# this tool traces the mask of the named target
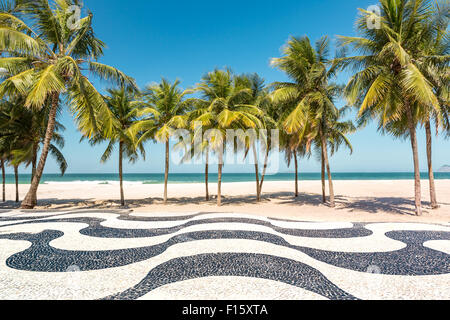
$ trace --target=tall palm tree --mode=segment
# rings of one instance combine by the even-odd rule
[[[328,153],[329,149],[329,155],[333,156],[340,148],[342,144],[349,149],[351,155],[353,152],[353,148],[347,136],[347,135],[355,132],[356,128],[351,120],[344,121],[344,118],[349,107],[344,107],[329,115],[332,116],[322,120],[319,124],[314,142],[316,148],[319,152],[322,163],[322,170],[326,168],[329,182],[330,201],[334,207],[334,194],[330,167]],[[323,170],[322,172],[322,189],[325,190],[324,172]],[[325,133],[326,141],[324,141],[321,131]],[[324,121],[326,129],[325,131],[321,126]],[[323,198],[325,199],[325,192],[323,190]],[[329,101],[333,101],[331,97]]]
[[[15,201],[17,203],[19,203],[19,176],[18,165],[14,165],[13,167],[14,167],[15,185],[16,194]]]
[[[339,109],[335,106],[335,100],[341,95],[342,87],[331,84],[326,87],[324,95],[324,103],[313,103],[313,113],[315,117],[312,121],[312,127],[315,132],[310,134],[316,142],[316,146],[320,146],[320,153],[322,173],[322,185],[323,201],[326,202],[325,185],[325,181],[324,177],[326,168],[329,185],[330,203],[331,207],[335,207],[334,187],[332,181],[332,176],[330,168],[329,158],[335,153],[342,143],[349,148],[352,154],[353,149],[346,135],[357,131],[352,121],[342,121],[348,108],[346,107]]]
[[[257,106],[247,104],[252,95],[252,90],[245,86],[239,77],[234,76],[230,70],[217,70],[217,69],[203,76],[202,81],[197,86],[196,91],[201,93],[202,97],[196,100],[196,106],[201,110],[196,118],[195,116],[193,121],[199,123],[205,128],[212,128],[216,131],[208,138],[208,148],[218,156],[218,186],[217,205],[221,207],[222,201],[221,187],[222,183],[223,159],[226,141],[225,140],[227,130],[232,129],[246,129],[250,128],[255,129],[261,127],[261,111]]]
[[[272,136],[273,130],[279,130],[279,123],[278,125],[279,118],[279,111],[276,105],[272,103],[272,97],[270,93],[270,88],[266,88],[265,92],[262,95],[260,102],[258,106],[262,113],[260,117],[262,121],[262,127],[267,131],[267,136],[262,138],[264,143],[262,147],[265,150],[263,166],[261,174],[259,189],[260,195],[262,194],[263,186],[267,171],[270,153],[279,147],[279,133],[277,141],[277,137]]]
[[[246,132],[243,137],[238,137],[244,147],[245,155],[249,154],[251,149],[253,155],[256,181],[256,199],[258,203],[261,200],[262,188],[266,172],[271,145],[271,135],[268,131],[276,128],[276,123],[271,114],[273,107],[271,97],[268,89],[265,85],[265,80],[255,73],[253,74],[246,74],[236,77],[236,81],[240,83],[243,88],[247,88],[251,90],[247,100],[244,105],[255,107],[259,109],[259,121],[251,123],[249,127],[247,124],[247,129],[256,129],[254,137],[250,132]],[[265,154],[262,172],[260,177],[260,171],[259,158],[257,152],[257,145],[258,141],[261,143],[260,147],[265,150]]]
[[[147,87],[143,94],[148,106],[142,110],[139,114],[147,117],[140,123],[140,128],[145,131],[139,141],[144,141],[150,139],[154,139],[165,144],[165,168],[164,191],[164,204],[167,204],[168,196],[168,181],[170,165],[169,166],[170,150],[170,139],[173,135],[175,130],[187,127],[187,118],[186,114],[191,103],[191,99],[185,99],[187,95],[192,93],[194,90],[181,90],[179,87],[181,81],[177,80],[172,84],[164,78],[161,83],[156,85],[151,85]]]
[[[425,128],[426,138],[426,146],[430,196],[431,208],[435,209],[439,208],[435,187],[434,176],[432,161],[432,122],[435,123],[436,134],[438,134],[440,127],[445,130],[445,119],[448,118],[449,66],[449,44],[447,32],[448,22],[448,17],[442,16],[444,10],[437,5],[432,19],[413,35],[416,39],[416,43],[415,50],[411,50],[411,55],[415,61],[420,72],[429,80],[438,99],[441,108],[436,112],[432,105],[415,105],[417,115],[419,120]],[[380,119],[379,130],[383,133],[388,133],[397,138],[409,139],[408,123],[404,114],[401,119],[386,119],[383,123]],[[370,116],[369,113],[364,116]]]
[[[282,150],[284,150],[285,159],[289,168],[294,161],[294,170],[295,192],[295,197],[299,197],[299,166],[300,168],[299,158],[311,155],[310,146],[311,148],[311,141],[305,141],[305,139],[301,139],[301,133],[297,133],[289,134],[283,131],[281,135],[281,140],[280,142]]]
[[[41,146],[44,142],[48,120],[48,114],[51,106],[47,103],[45,107],[40,110],[34,111],[24,106],[24,102],[21,98],[10,101],[4,101],[0,107],[0,127],[2,130],[2,137],[8,140],[11,146],[12,163],[18,165],[23,164],[32,166],[32,180],[36,170],[37,157]],[[64,175],[68,165],[60,149],[64,147],[65,142],[61,133],[66,129],[61,123],[55,120],[55,129],[49,149],[49,152],[54,158],[59,165],[61,174]]]
[[[5,165],[5,161],[10,151],[10,143],[7,138],[3,129],[5,126],[5,117],[0,117],[0,128],[2,129],[0,132],[0,165],[2,177],[2,201],[5,202],[6,200],[6,180]],[[1,108],[0,110],[5,108],[6,102],[7,101],[2,101]],[[3,114],[1,113],[0,112],[0,116]]]
[[[411,143],[415,176],[415,215],[422,215],[421,194],[421,182],[416,130],[419,122],[419,115],[423,106],[431,106],[437,114],[441,114],[441,107],[432,85],[421,70],[420,64],[433,61],[436,57],[425,58],[421,61],[415,59],[415,55],[418,45],[416,36],[429,22],[432,17],[432,1],[426,0],[380,0],[381,16],[362,10],[357,22],[357,28],[361,37],[339,37],[341,46],[352,46],[362,54],[358,56],[340,58],[335,61],[343,67],[351,66],[356,73],[349,82],[345,91],[349,104],[359,107],[359,117],[368,113],[386,123],[405,118]],[[381,28],[370,28],[366,22],[371,18],[378,19]]]
[[[204,173],[205,181],[205,200],[208,201],[210,200],[209,184],[209,177],[210,149],[209,140],[205,138],[204,133],[213,128],[211,127],[204,127],[202,122],[202,126],[198,126],[200,122],[197,119],[203,116],[207,116],[209,112],[207,106],[202,101],[194,100],[192,103],[192,109],[187,114],[188,126],[192,133],[191,136],[191,148],[186,151],[183,161],[189,161],[196,157],[201,159],[205,161],[205,175]]]
[[[139,119],[138,115],[144,104],[141,100],[137,99],[135,93],[122,87],[121,89],[107,89],[108,96],[105,96],[105,100],[114,118],[116,124],[110,132],[100,132],[89,140],[92,146],[103,142],[108,141],[108,145],[101,158],[101,162],[104,163],[110,159],[117,144],[119,148],[118,153],[119,164],[118,165],[121,206],[125,206],[125,200],[123,186],[123,157],[128,158],[130,162],[136,162],[140,153],[145,159],[145,151],[143,145],[138,143],[141,133],[136,130],[139,125]]]
[[[7,152],[6,146],[4,146],[0,145],[0,164],[2,176],[2,201],[5,202],[6,200],[6,181],[5,164]]]
[[[441,106],[439,114],[431,105],[420,108],[423,112],[421,121],[424,125],[426,134],[426,144],[429,185],[431,208],[435,209],[439,208],[435,187],[434,175],[432,161],[432,126],[431,122],[434,121],[437,134],[441,126],[445,131],[445,123],[442,118],[448,116],[449,107],[449,90],[450,82],[449,77],[450,73],[449,62],[450,44],[448,36],[448,19],[449,5],[447,2],[442,8],[437,2],[432,19],[419,32],[414,35],[417,40],[416,50],[412,53],[419,69],[431,83]]]
[[[316,42],[315,49],[311,44],[310,40],[306,37],[297,38],[293,37],[288,42],[285,48],[283,57],[272,59],[272,65],[285,72],[293,82],[278,82],[273,84],[274,88],[273,97],[274,103],[279,103],[286,107],[281,118],[285,133],[295,136],[289,139],[289,152],[296,156],[299,145],[303,144],[310,145],[312,140],[316,139],[320,143],[322,162],[322,186],[324,201],[325,203],[325,168],[328,174],[330,201],[330,206],[335,207],[333,182],[329,164],[328,143],[330,136],[329,128],[339,119],[339,111],[334,102],[340,94],[341,87],[329,82],[334,77],[338,69],[328,57],[329,49],[329,41],[327,37],[323,37]]]
[[[14,168],[16,187],[16,202],[19,202],[18,179],[18,169],[19,165],[23,164],[27,167],[32,166],[31,182],[33,179],[36,168],[37,155],[45,139],[50,104],[48,102],[45,107],[40,110],[33,111],[33,110],[24,106],[24,100],[21,96],[14,99],[6,100],[2,100],[0,104],[0,130],[1,128],[0,140],[4,141],[8,146],[9,150],[9,155],[8,160],[10,164]],[[64,139],[60,132],[65,130],[64,126],[55,120],[55,130],[49,148],[49,154],[55,159],[63,176],[68,166],[67,162],[60,149],[64,147]]]
[[[17,137],[15,131],[11,130],[11,122],[9,116],[10,108],[14,105],[5,99],[0,102],[0,155],[1,161],[0,166],[2,167],[3,185],[3,201],[5,201],[5,189],[6,185],[4,167],[6,161],[14,167],[15,180],[16,184],[16,202],[19,202],[18,177],[18,165],[13,164],[12,150],[15,146],[13,141],[16,141]]]
[[[83,72],[87,70],[101,79],[105,79],[135,87],[133,80],[115,68],[100,63],[96,61],[103,53],[104,43],[96,38],[92,27],[93,15],[89,12],[87,16],[81,19],[74,25],[68,23],[73,17],[69,6],[81,4],[79,0],[36,0],[34,1],[18,1],[12,13],[5,11],[0,11],[0,31],[1,35],[0,48],[8,56],[0,58],[0,68],[6,69],[9,75],[0,85],[0,98],[19,94],[26,97],[25,106],[35,109],[41,109],[47,100],[51,102],[48,124],[40,158],[30,189],[22,203],[22,209],[33,209],[37,202],[36,194],[43,173],[55,127],[55,118],[60,105],[60,100],[64,97],[69,103],[77,121],[90,124],[83,126],[84,135],[93,136],[100,126],[111,132],[114,125],[113,117],[101,95]],[[32,26],[27,25],[28,21],[34,22]]]
[[[13,167],[14,171],[15,183],[15,189],[16,193],[15,202],[18,203],[19,201],[19,180],[18,169],[18,165],[13,163],[13,157],[10,152],[8,158],[4,161],[2,170],[3,180],[3,195],[5,195],[5,174],[4,169],[5,171],[4,164],[7,163]]]

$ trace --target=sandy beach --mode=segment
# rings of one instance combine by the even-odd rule
[[[127,208],[137,212],[187,213],[192,212],[229,212],[251,214],[286,219],[294,219],[308,221],[392,222],[413,222],[446,223],[450,222],[450,180],[437,180],[436,185],[440,209],[431,210],[429,204],[428,181],[422,180],[422,193],[424,204],[424,214],[420,217],[414,216],[413,189],[413,181],[407,180],[376,180],[372,181],[335,181],[335,187],[337,207],[333,209],[321,203],[321,188],[320,181],[300,181],[300,196],[296,199],[293,193],[294,183],[289,181],[275,182],[265,182],[263,189],[263,200],[257,204],[254,193],[255,182],[224,183],[222,187],[224,199],[223,207],[216,207],[215,200],[217,185],[212,182],[209,186],[212,199],[207,203],[204,198],[205,190],[204,184],[169,184],[169,205],[162,205],[163,184],[151,184],[125,183],[125,195],[127,202]],[[118,184],[105,184],[73,182],[74,183],[60,183],[44,184],[40,186],[38,194],[39,203],[37,209],[55,210],[89,209],[121,209],[118,203],[119,195]],[[8,201],[14,197],[15,185],[7,185],[6,191]],[[21,200],[28,189],[29,185],[19,185]],[[15,208],[15,204],[10,201],[5,204],[0,204],[0,208]]]

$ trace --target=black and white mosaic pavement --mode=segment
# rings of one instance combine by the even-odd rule
[[[322,299],[450,299],[450,226],[446,224],[380,223],[359,224],[345,223],[323,223],[280,220],[234,213],[196,213],[179,215],[159,213],[139,214],[90,210],[70,212],[22,212],[18,211],[0,212],[0,299]]]

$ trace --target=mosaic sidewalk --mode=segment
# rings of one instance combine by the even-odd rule
[[[18,211],[0,211],[0,299],[228,299],[254,299],[258,300],[285,299],[293,300],[310,299],[450,299],[450,225],[401,223],[322,223],[280,220],[239,214],[209,213],[194,213],[179,215],[164,213],[122,213],[90,210],[86,211],[25,213]]]

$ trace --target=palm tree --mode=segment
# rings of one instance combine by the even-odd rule
[[[355,74],[348,83],[345,91],[349,104],[359,108],[359,117],[367,113],[385,123],[405,118],[412,147],[415,177],[415,209],[416,215],[422,215],[421,198],[421,182],[416,130],[422,106],[431,106],[437,114],[442,114],[439,102],[432,85],[421,70],[420,64],[434,61],[437,57],[424,58],[420,61],[415,59],[418,44],[416,35],[427,25],[432,17],[432,6],[430,0],[380,0],[381,16],[363,10],[357,22],[357,28],[362,37],[339,37],[341,46],[352,46],[359,51],[362,55],[337,59],[336,63],[344,67],[352,66]],[[377,18],[380,24],[380,28],[371,29],[366,22],[371,18]]]
[[[431,123],[432,119],[436,125],[436,134],[441,126],[445,131],[445,126],[442,117],[448,116],[449,86],[449,61],[450,45],[447,32],[448,26],[448,5],[441,8],[437,2],[433,17],[429,23],[425,25],[419,32],[415,34],[419,45],[415,46],[417,50],[412,53],[419,69],[426,77],[432,85],[441,107],[438,113],[431,105],[424,105],[422,109],[424,110],[422,123],[424,123],[426,135],[426,145],[431,209],[435,209],[439,208],[435,187],[434,175],[432,161],[432,140]]]
[[[449,80],[448,78],[449,72],[448,62],[449,44],[446,38],[446,32],[448,25],[448,18],[442,18],[442,8],[437,6],[433,18],[428,23],[423,25],[423,28],[413,35],[417,40],[416,50],[410,51],[419,69],[430,82],[437,97],[440,105],[439,113],[431,105],[415,106],[420,121],[425,128],[426,138],[426,145],[429,183],[431,208],[435,209],[439,208],[436,194],[432,161],[432,120],[435,124],[436,134],[439,132],[440,126],[445,131],[445,119],[448,118],[448,94],[449,90],[448,86]],[[406,116],[399,119],[386,120],[386,123],[379,122],[379,130],[384,133],[388,133],[397,138],[409,139],[409,134]]]
[[[5,146],[0,146],[0,165],[2,173],[2,201],[5,202],[6,202],[6,183],[5,168],[5,164],[6,152]]]
[[[140,128],[145,131],[140,139],[140,142],[150,139],[154,139],[165,144],[165,169],[164,192],[164,204],[167,204],[168,196],[168,187],[170,148],[170,139],[173,135],[175,130],[187,127],[187,118],[186,114],[191,103],[191,99],[185,99],[186,95],[191,94],[193,90],[181,90],[179,87],[181,81],[177,80],[172,84],[163,78],[160,84],[148,86],[143,94],[148,106],[140,112],[140,115],[146,115],[147,119],[143,120],[140,125]]]
[[[19,203],[19,176],[18,165],[14,165],[14,169],[15,183],[15,187],[16,193],[15,202],[18,203]]]
[[[331,173],[327,149],[330,150],[330,156],[332,156],[339,150],[341,145],[343,145],[348,148],[351,155],[353,152],[353,148],[347,136],[347,135],[355,132],[356,128],[352,121],[349,120],[345,121],[342,119],[348,111],[349,107],[344,107],[339,110],[338,108],[336,113],[331,114],[331,117],[324,119],[326,130],[321,130],[325,132],[326,139],[325,143],[322,134],[318,134],[315,142],[316,148],[320,150],[320,157],[322,161],[322,168],[326,167],[329,183],[330,191],[330,198],[333,197],[330,201],[334,207],[334,195]],[[333,100],[330,96],[330,101],[334,101]],[[324,181],[322,184],[324,190]],[[324,147],[324,144],[329,146]],[[324,173],[322,173],[323,178]]]
[[[96,38],[92,26],[93,16],[91,12],[74,26],[67,22],[73,17],[69,6],[79,5],[79,0],[37,0],[35,1],[19,1],[12,13],[5,11],[0,12],[0,31],[1,35],[0,50],[9,56],[0,58],[0,68],[6,69],[9,75],[0,85],[0,98],[19,94],[26,97],[25,106],[35,110],[43,107],[46,101],[50,101],[51,107],[48,116],[48,124],[40,158],[31,186],[22,204],[23,209],[33,209],[37,201],[36,194],[43,173],[55,127],[55,119],[60,105],[60,99],[64,97],[69,103],[77,121],[83,121],[83,135],[92,136],[102,127],[111,132],[114,125],[113,117],[101,95],[83,72],[83,70],[88,70],[100,78],[135,87],[133,80],[115,68],[100,63],[96,61],[103,53],[104,43]],[[26,21],[33,21],[32,27],[28,26]]]
[[[6,185],[5,168],[5,162],[12,163],[12,157],[11,153],[13,146],[11,138],[15,139],[15,136],[11,135],[9,124],[9,118],[5,116],[5,113],[11,105],[8,101],[4,100],[0,102],[0,158],[0,164],[2,171],[2,183],[3,187],[2,194],[2,199],[4,203],[6,201],[5,192]],[[18,166],[14,164],[14,170],[16,185],[16,202],[19,202],[18,187]]]
[[[210,153],[210,149],[209,140],[204,137],[204,132],[213,128],[209,127],[205,127],[197,125],[200,123],[197,119],[203,116],[207,117],[209,112],[206,104],[201,101],[194,100],[192,104],[192,110],[187,113],[188,125],[192,133],[191,136],[191,148],[186,151],[183,161],[189,161],[196,157],[204,159],[205,163],[205,200],[210,201],[209,184],[209,171]]]
[[[259,106],[262,113],[261,120],[262,118],[262,128],[266,129],[267,135],[263,140],[264,144],[263,147],[265,151],[263,167],[261,175],[259,189],[260,195],[262,194],[263,186],[267,171],[270,152],[279,147],[278,143],[280,142],[275,140],[277,138],[272,136],[273,130],[278,130],[279,126],[278,125],[279,116],[278,109],[272,102],[272,98],[270,94],[269,90],[266,90]]]
[[[48,115],[50,108],[50,104],[46,102],[46,106],[40,110],[34,111],[24,106],[24,100],[21,96],[14,99],[8,100],[3,100],[0,105],[0,128],[2,132],[0,139],[8,145],[9,155],[9,163],[14,167],[16,184],[16,202],[18,202],[18,165],[24,164],[27,168],[30,164],[32,168],[31,182],[35,173],[37,156],[41,146],[44,142],[48,120]],[[49,154],[55,159],[63,176],[68,166],[67,162],[60,149],[64,147],[64,139],[60,132],[65,130],[64,126],[55,120],[55,130],[49,148]]]
[[[255,129],[261,127],[261,111],[258,107],[246,104],[252,97],[252,90],[245,86],[239,77],[235,77],[230,70],[217,70],[217,69],[203,76],[201,83],[198,84],[196,90],[201,93],[202,97],[196,100],[196,106],[201,110],[193,120],[193,122],[201,123],[204,128],[213,128],[214,130],[209,138],[207,136],[208,144],[208,148],[218,156],[218,186],[217,205],[221,207],[222,201],[221,189],[222,177],[222,172],[224,163],[223,159],[225,147],[225,141],[226,131],[230,129],[246,129],[250,128]]]
[[[141,133],[136,131],[139,124],[139,120],[138,115],[141,110],[144,103],[140,100],[136,99],[135,93],[122,87],[121,89],[107,89],[108,94],[105,98],[108,107],[114,117],[114,123],[116,124],[111,132],[101,132],[89,140],[93,146],[108,140],[108,145],[101,158],[101,162],[104,163],[110,159],[114,151],[114,147],[118,144],[119,148],[118,152],[119,166],[118,170],[119,172],[120,190],[121,206],[125,206],[125,202],[123,186],[123,161],[124,155],[131,162],[135,162],[140,154],[145,158],[145,151],[143,145],[138,143]]]
[[[310,154],[310,150],[311,142],[305,142],[304,139],[300,139],[302,133],[298,133],[289,134],[283,130],[281,137],[281,147],[284,152],[286,162],[288,167],[290,167],[293,160],[294,164],[294,170],[295,192],[295,197],[299,197],[299,158],[304,157]]]
[[[330,206],[335,207],[333,183],[329,164],[328,143],[331,134],[330,129],[339,118],[339,111],[335,104],[335,100],[340,96],[341,87],[328,81],[334,77],[338,69],[328,57],[329,47],[328,37],[324,37],[317,41],[314,49],[307,37],[296,38],[294,37],[289,40],[287,45],[284,49],[284,57],[272,59],[272,65],[285,72],[293,82],[278,82],[273,84],[274,88],[273,97],[274,103],[281,103],[285,109],[281,117],[283,126],[286,133],[295,137],[285,139],[288,143],[288,152],[292,152],[295,157],[301,144],[310,145],[312,140],[319,141],[322,161],[322,180],[323,200],[325,203],[325,167],[328,174],[330,201]],[[308,152],[308,147],[301,152]]]
[[[5,161],[3,164],[3,168],[2,172],[3,178],[3,194],[5,194],[5,181],[4,168],[4,164],[7,163],[11,166],[12,166],[14,170],[15,184],[15,189],[16,193],[15,202],[18,203],[19,201],[19,182],[18,165],[14,164],[13,163],[13,158],[11,154],[9,154],[9,156]]]
[[[315,137],[316,145],[320,145],[320,153],[322,173],[322,183],[323,201],[326,201],[325,188],[325,181],[324,177],[326,169],[329,184],[330,204],[331,208],[335,206],[334,187],[332,181],[332,177],[330,168],[329,157],[335,153],[341,144],[345,144],[349,148],[352,154],[353,149],[346,135],[353,133],[356,129],[351,121],[343,121],[342,118],[345,114],[348,108],[346,107],[339,109],[335,106],[335,100],[341,95],[342,87],[331,84],[326,87],[324,103],[312,104],[318,108],[313,107],[313,112],[315,116],[312,127],[316,130],[316,134],[311,134]]]
[[[243,145],[244,145],[245,155],[248,155],[251,149],[253,154],[256,180],[256,194],[257,202],[261,201],[262,188],[268,163],[268,158],[271,147],[271,136],[267,131],[276,128],[276,121],[272,118],[273,108],[271,97],[268,88],[265,87],[265,80],[255,73],[236,77],[236,81],[240,83],[243,88],[247,88],[251,90],[247,100],[245,104],[259,109],[258,121],[251,123],[247,129],[256,129],[254,137],[249,131],[242,137],[238,137]],[[264,162],[261,177],[260,176],[259,160],[257,152],[257,148],[258,137],[261,145],[260,147],[265,150]]]

